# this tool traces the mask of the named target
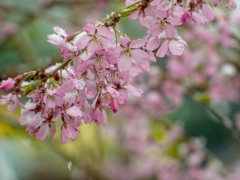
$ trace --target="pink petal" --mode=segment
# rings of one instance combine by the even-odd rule
[[[0,99],[0,105],[6,104],[8,101],[7,99]]]
[[[148,72],[150,71],[150,66],[148,61],[145,61],[145,62],[141,64],[141,65],[143,69],[144,70]]]
[[[46,123],[42,125],[36,134],[36,138],[40,140],[41,141],[42,141],[46,138],[49,128],[48,124]]]
[[[204,17],[203,17],[202,13],[195,11],[193,12],[192,13],[192,18],[195,23],[199,25],[201,25],[205,23]]]
[[[88,53],[93,53],[99,49],[101,48],[100,45],[93,41],[90,41],[87,48]]]
[[[150,5],[152,6],[156,6],[161,4],[165,1],[163,0],[153,0]]]
[[[80,73],[83,73],[90,68],[90,67],[94,62],[94,60],[89,60],[85,61],[82,65],[79,70]]]
[[[124,104],[128,99],[128,94],[126,90],[120,90],[120,96],[117,98],[120,105],[121,103],[121,105]]]
[[[160,39],[159,39],[156,37],[151,37],[148,41],[147,40],[146,49],[152,51],[156,49],[159,45],[160,43]]]
[[[144,51],[140,49],[134,49],[132,50],[131,51],[132,55],[132,59],[133,59],[138,63],[143,63],[148,57],[147,53]]]
[[[145,44],[145,39],[139,39],[131,41],[130,45],[128,46],[131,48],[140,48],[144,46]]]
[[[47,39],[48,42],[57,46],[61,46],[64,41],[64,39],[58,35],[56,34],[51,34],[47,36],[48,40]]]
[[[167,15],[167,11],[161,9],[157,9],[155,12],[155,16],[161,19],[162,19],[166,18],[168,14]]]
[[[113,98],[112,107],[111,107],[114,113],[116,113],[118,111],[119,105],[117,99],[118,98]]]
[[[64,29],[63,31],[63,29],[58,27],[54,27],[53,30],[59,35],[63,37],[67,37],[67,33],[66,33]]]
[[[88,99],[93,99],[97,94],[97,90],[94,88],[88,88],[86,94]]]
[[[108,37],[102,37],[101,40],[101,44],[102,44],[104,48],[109,48],[114,46],[115,44],[115,37],[114,33],[112,37],[112,33],[111,35],[110,33]]]
[[[126,82],[129,82],[130,81],[130,77],[129,72],[125,71],[123,72],[119,72],[118,74],[119,78]]]
[[[153,24],[157,24],[158,23],[158,19],[154,17],[145,17],[147,18],[143,18],[141,21],[141,25],[143,25],[145,27],[149,27],[153,25]]]
[[[175,26],[178,26],[182,24],[181,19],[178,17],[168,17],[166,21],[170,23]],[[180,17],[181,17],[181,16],[180,15]]]
[[[109,37],[110,36],[114,37],[114,32],[110,30],[110,28],[109,27],[101,26],[97,28],[97,31],[98,35]]]
[[[164,57],[168,51],[169,41],[167,40],[165,41],[164,41],[162,45],[158,50],[156,54],[157,57]]]
[[[130,93],[135,96],[140,97],[142,95],[143,91],[142,90],[135,87],[130,84],[129,84],[125,85],[125,86],[129,93]]]
[[[118,62],[118,69],[120,72],[123,71],[128,71],[132,66],[132,61],[131,57],[130,57],[126,55],[121,55]]]
[[[94,35],[96,30],[96,27],[94,25],[90,24],[86,24],[83,28],[83,29],[87,34]]]
[[[185,11],[186,10],[182,7],[178,5],[176,5],[175,7],[174,5],[173,16],[174,17],[182,17],[184,15]],[[169,21],[167,22],[171,22],[171,23],[173,22]],[[172,23],[175,25],[178,25],[176,24]]]
[[[165,31],[168,38],[172,39],[178,37],[178,33],[175,27],[170,24],[169,25],[167,22]]]
[[[212,1],[214,5],[215,6],[216,6],[221,3],[222,0],[212,0]]]
[[[82,112],[79,108],[79,107],[74,106],[69,108],[66,110],[66,112],[67,114],[72,116],[75,117],[82,117]]]
[[[30,126],[35,129],[36,129],[42,125],[44,120],[46,120],[38,115],[34,116],[33,114],[32,119],[33,120],[27,120],[31,122],[27,122],[29,123],[29,127]]]
[[[84,112],[83,111],[83,115],[84,123],[87,124],[91,124],[92,123],[92,119],[89,113],[87,112],[88,113]]]
[[[10,78],[9,78],[6,80],[2,81],[1,85],[0,86],[1,89],[5,91],[7,91],[13,89],[15,85],[16,81]]]
[[[107,120],[107,115],[105,110],[103,109],[99,110],[101,109],[97,108],[96,107],[95,111],[93,111],[92,117],[95,123],[98,125],[101,123],[105,126],[106,126]]]
[[[17,95],[11,95],[10,99],[9,100],[8,110],[12,112],[16,109],[19,103],[19,97],[18,99]]]
[[[213,20],[214,18],[213,10],[212,9],[209,5],[204,3],[202,7],[202,12],[207,22],[209,22]]]
[[[110,48],[109,48],[107,53],[105,57],[106,57],[106,61],[110,63],[110,64],[114,64],[118,62],[118,59],[121,53],[121,48],[117,46],[116,47]]]
[[[102,110],[102,122],[103,126],[106,126],[108,118],[107,117],[106,111],[103,109]]]
[[[136,2],[136,0],[126,0],[125,3],[127,6],[128,6]]]
[[[155,24],[151,26],[147,31],[147,33],[148,35],[157,36],[162,32],[159,28],[159,25],[157,24]]]
[[[54,140],[54,136],[56,132],[56,125],[53,123],[51,123],[50,128],[50,135],[52,142]]]
[[[136,11],[127,17],[131,18],[129,19],[135,20],[139,18],[140,14],[140,12],[138,11]]]
[[[97,102],[98,102],[99,95],[98,93],[94,100],[92,104],[92,109],[96,109]]]
[[[110,93],[110,95],[113,97],[118,97],[119,95],[118,91],[113,88],[109,86],[105,89]]]
[[[132,66],[129,72],[129,75],[132,77],[134,77],[138,75],[143,72],[143,69],[139,66],[135,64],[136,65]]]
[[[128,46],[131,41],[132,40],[128,37],[125,37],[120,39],[120,44],[125,47],[129,47]]]
[[[184,44],[176,40],[171,40],[169,43],[169,48],[170,52],[174,55],[179,55],[179,56],[183,53],[185,46]]]
[[[72,79],[72,81],[74,85],[76,88],[76,89],[81,90],[83,90],[86,84],[86,83],[87,82],[82,79]]]
[[[183,27],[185,25],[190,21],[192,17],[190,13],[191,12],[186,11],[185,12],[181,18],[182,23]]]
[[[152,51],[148,51],[147,54],[148,52],[148,56],[147,60],[152,62],[156,62],[156,58]]]
[[[78,49],[81,49],[79,50],[86,48],[91,40],[92,38],[92,37],[88,35],[85,35],[81,37],[77,43],[76,41],[76,47],[77,45]]]
[[[63,144],[67,144],[68,142],[67,131],[64,126],[62,126],[61,133],[61,141]]]
[[[76,140],[76,133],[78,130],[72,126],[71,125],[67,125],[67,129],[66,127],[67,133],[67,137],[71,140],[73,141]]]

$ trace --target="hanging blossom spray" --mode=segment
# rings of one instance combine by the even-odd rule
[[[21,109],[20,125],[27,125],[27,132],[32,136],[36,136],[37,139],[44,140],[49,132],[53,140],[56,131],[56,127],[54,119],[60,118],[62,123],[61,128],[61,139],[62,143],[67,143],[68,139],[75,140],[79,127],[82,123],[89,124],[93,123],[106,125],[107,121],[106,109],[110,108],[115,114],[118,110],[119,106],[127,102],[130,96],[135,96],[140,97],[143,91],[133,85],[133,78],[142,72],[150,70],[149,62],[156,62],[156,57],[163,57],[167,55],[182,55],[187,43],[180,37],[176,28],[191,23],[199,25],[210,22],[214,19],[212,8],[203,0],[192,1],[172,0],[142,0],[138,1],[132,0],[127,0],[124,8],[92,24],[86,24],[82,31],[69,35],[62,29],[58,27],[54,27],[55,34],[48,35],[48,42],[58,47],[61,51],[63,62],[59,63],[44,70],[31,71],[2,82],[0,88],[5,91],[14,90],[7,95],[3,95],[0,104],[4,104],[8,103],[8,111],[14,111],[18,105]],[[138,19],[143,27],[147,28],[147,35],[141,39],[131,40],[128,36],[117,29],[116,25],[122,17],[128,17],[134,20]],[[222,2],[228,8],[232,9],[236,8],[236,3],[232,0]],[[23,95],[29,99],[24,105],[20,99]],[[221,3],[219,0],[213,0],[213,4],[216,6]]]

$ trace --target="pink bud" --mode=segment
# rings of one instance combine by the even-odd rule
[[[5,91],[8,91],[14,88],[16,81],[10,78],[7,80],[2,81],[1,85],[0,86],[1,89]]]

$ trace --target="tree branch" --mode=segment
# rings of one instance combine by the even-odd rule
[[[217,118],[218,118],[221,123],[231,132],[231,134],[235,141],[238,146],[239,150],[240,148],[240,138],[238,133],[236,129],[235,129],[233,124],[231,120],[223,114],[214,108],[209,105],[207,105],[208,110]]]

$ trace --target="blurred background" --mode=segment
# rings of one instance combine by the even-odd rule
[[[29,136],[24,127],[19,125],[18,120],[21,110],[17,110],[13,113],[7,111],[7,106],[0,106],[0,180],[39,180],[43,179],[47,180],[86,179],[118,179],[122,180],[141,179],[159,179],[165,171],[177,171],[179,164],[185,166],[191,161],[197,161],[198,166],[203,166],[206,160],[213,157],[222,166],[232,166],[239,162],[240,153],[229,131],[201,104],[195,102],[185,95],[183,103],[176,108],[166,108],[161,101],[154,104],[146,104],[147,108],[138,105],[145,102],[135,99],[123,106],[117,114],[110,112],[107,127],[102,127],[94,124],[88,125],[82,125],[77,140],[66,145],[61,144],[60,137],[58,133],[53,143],[48,136],[44,141],[40,142],[33,137]],[[47,42],[47,35],[53,33],[53,27],[58,26],[66,30],[68,35],[81,30],[84,24],[94,22],[124,6],[124,1],[109,0],[0,0],[0,81],[4,80],[10,77],[14,77],[27,71],[46,67],[62,61],[59,49]],[[133,39],[141,37],[146,34],[146,29],[140,27],[138,22],[123,18],[119,24],[119,28]],[[233,120],[240,109],[240,102],[222,101],[214,106]],[[152,65],[152,74],[159,68],[165,68],[167,59],[165,58]],[[235,54],[223,47],[225,55],[239,60],[240,52],[239,48],[234,50]],[[188,152],[185,147],[197,148],[194,160],[190,160],[186,157]],[[218,7],[230,16],[231,12],[235,17],[240,16],[240,8],[230,11],[223,7]],[[232,34],[239,37],[240,23],[236,24],[231,30]],[[137,79],[141,87],[145,79],[150,77],[145,74]],[[157,112],[154,116],[148,108],[154,105]],[[190,49],[196,45],[187,41]],[[170,166],[164,166],[166,161],[170,162]],[[156,94],[161,91],[155,90],[152,97]],[[179,163],[174,170],[175,162]],[[1,96],[6,92],[0,91]],[[183,27],[179,33],[184,32]]]

